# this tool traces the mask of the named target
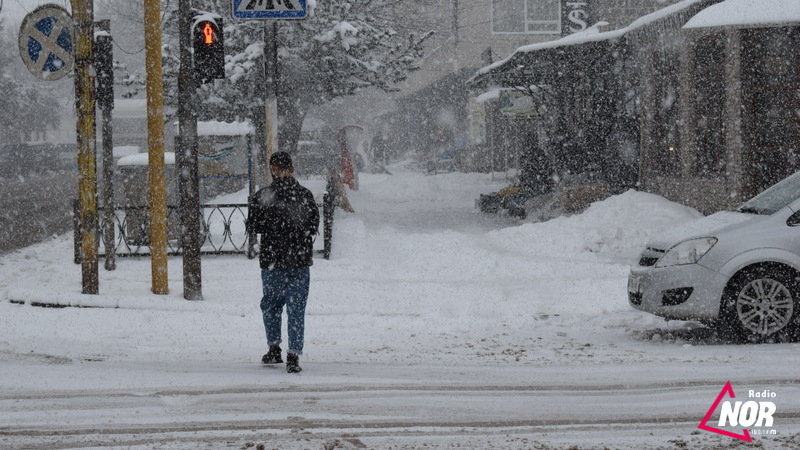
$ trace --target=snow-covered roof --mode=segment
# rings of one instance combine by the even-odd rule
[[[501,96],[502,92],[506,91],[519,92],[519,89],[514,87],[494,87],[479,95],[474,99],[479,103],[484,103],[488,101],[495,100]],[[532,85],[528,87],[532,91],[538,92],[544,87],[542,86]]]
[[[499,98],[502,88],[494,88],[477,96],[475,100],[479,103],[484,103],[490,100],[494,99]]]
[[[119,119],[123,118],[128,119],[136,119],[147,118],[147,112],[146,99],[125,99],[115,98],[114,103],[114,118]]]
[[[198,136],[242,136],[254,133],[253,127],[250,122],[234,122],[210,121],[200,121],[197,125],[197,130]]]
[[[618,38],[630,32],[689,8],[706,0],[684,0],[639,18],[626,27],[616,30],[601,32],[600,28],[607,22],[600,22],[585,30],[556,40],[533,44],[519,47],[507,58],[494,63],[478,70],[471,80],[507,63],[516,55],[520,53],[527,53],[546,49],[562,47],[586,43],[604,41]]]
[[[146,151],[145,153],[141,153],[125,156],[119,159],[117,163],[118,166],[145,166],[149,165],[149,155]],[[175,152],[164,152],[164,161],[165,165],[175,165]]]
[[[512,59],[516,55],[522,53],[527,53],[546,49],[563,47],[573,45],[590,42],[607,40],[622,35],[621,30],[617,30],[606,32],[600,32],[599,27],[606,22],[595,25],[583,31],[555,40],[522,46],[518,48],[506,59],[500,60],[477,71],[476,76],[488,73],[493,69],[502,66]]]
[[[193,17],[193,21],[191,25],[191,29],[194,30],[197,24],[203,21],[210,21],[219,26],[218,20],[222,18],[219,14],[211,12],[204,11],[200,11],[195,15]]]
[[[726,0],[702,10],[686,23],[683,28],[688,29],[719,27],[759,27],[800,23],[800,0]]]
[[[140,147],[136,146],[114,146],[112,153],[114,158],[121,158],[132,155],[137,155],[140,151]]]

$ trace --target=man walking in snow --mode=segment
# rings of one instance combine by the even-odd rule
[[[262,359],[263,364],[283,363],[280,344],[283,307],[287,307],[288,343],[286,370],[290,373],[300,372],[299,357],[303,352],[305,310],[309,291],[310,277],[310,267],[313,262],[313,235],[318,233],[319,211],[312,193],[298,183],[292,175],[294,171],[291,156],[285,152],[276,152],[270,159],[270,169],[273,179],[272,184],[258,191],[250,197],[247,225],[249,233],[261,235],[259,260],[262,278],[263,295],[260,305],[269,349]]]

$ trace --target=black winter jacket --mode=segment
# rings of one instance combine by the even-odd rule
[[[312,193],[300,184],[292,177],[277,177],[271,185],[261,189],[252,195],[249,200],[247,227],[249,232],[261,234],[259,263],[262,269],[283,269],[309,267],[313,262],[313,235],[317,234],[320,220],[319,211]]]

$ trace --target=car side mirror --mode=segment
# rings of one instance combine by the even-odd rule
[[[793,213],[787,220],[786,222],[788,226],[793,227],[800,226],[800,211],[796,211],[798,212]]]

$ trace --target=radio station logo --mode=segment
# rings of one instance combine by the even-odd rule
[[[750,442],[753,435],[776,435],[777,431],[773,428],[774,420],[773,416],[778,408],[773,400],[777,398],[777,393],[767,389],[758,391],[754,390],[748,390],[746,399],[738,399],[729,380],[722,389],[706,414],[701,421],[698,427],[703,430]]]

